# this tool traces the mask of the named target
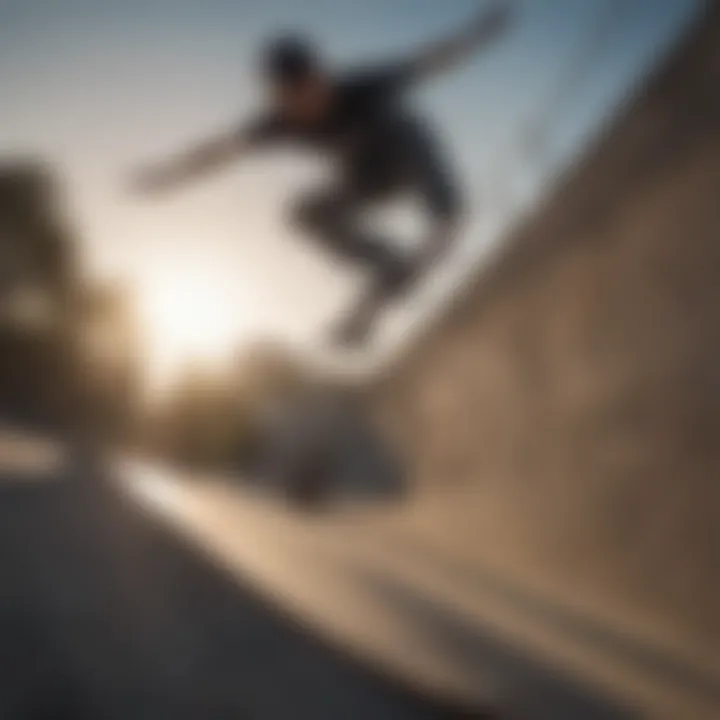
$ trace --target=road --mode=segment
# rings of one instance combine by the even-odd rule
[[[68,476],[57,451],[10,452],[1,446],[0,549],[3,690],[0,694],[1,718],[197,718],[220,717],[279,718],[416,718],[485,717],[534,718],[711,718],[718,706],[717,676],[662,647],[544,597],[488,568],[463,566],[413,529],[407,508],[347,508],[319,517],[301,516],[269,498],[259,497],[225,479],[192,477],[143,463],[122,461],[109,478]]]
[[[126,719],[288,718],[425,719],[463,716],[458,710],[393,682],[307,632],[188,539],[149,517],[123,493],[101,478],[64,475],[62,449],[14,435],[0,435],[0,666],[0,716],[3,720]]]

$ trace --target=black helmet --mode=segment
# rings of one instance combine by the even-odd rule
[[[318,67],[319,63],[314,44],[305,38],[294,35],[286,35],[273,40],[266,45],[263,55],[262,66],[263,73],[270,82],[283,83],[292,83],[302,79],[313,73]]]

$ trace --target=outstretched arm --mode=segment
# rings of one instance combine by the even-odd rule
[[[423,79],[451,68],[475,52],[480,50],[504,34],[510,22],[512,11],[510,0],[495,0],[491,7],[485,9],[462,29],[454,35],[430,46],[408,61],[405,66],[409,76],[414,80]]]
[[[261,119],[242,128],[220,134],[164,162],[140,170],[132,179],[132,188],[144,194],[169,190],[207,174],[224,166],[239,156],[274,136],[276,132],[275,123],[270,119]]]

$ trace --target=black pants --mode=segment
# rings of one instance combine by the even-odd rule
[[[362,213],[379,203],[403,192],[416,196],[435,218],[451,220],[460,212],[460,202],[454,185],[437,149],[428,134],[416,125],[406,125],[395,130],[392,143],[383,142],[383,150],[368,148],[346,174],[346,178],[339,186],[316,190],[303,197],[295,205],[291,214],[291,223],[321,243],[324,248],[337,258],[367,267],[389,290],[400,289],[407,274],[407,262],[394,250],[389,239],[372,233],[360,223]]]

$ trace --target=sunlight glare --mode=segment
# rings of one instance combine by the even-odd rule
[[[192,365],[216,368],[231,360],[237,347],[248,331],[251,319],[238,296],[236,284],[219,272],[203,273],[196,268],[182,270],[176,265],[168,267],[164,273],[153,274],[150,282],[144,283],[139,292],[139,302],[145,330],[145,343],[149,383],[154,386],[172,381],[183,368]]]

